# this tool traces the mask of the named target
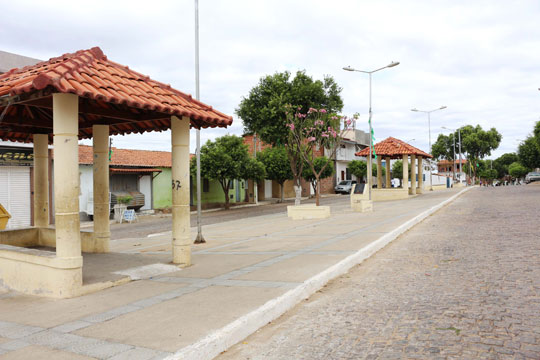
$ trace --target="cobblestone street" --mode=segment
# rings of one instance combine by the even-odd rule
[[[221,355],[218,359],[403,359],[540,359],[540,228],[538,215],[540,211],[540,185],[473,189],[414,228],[346,275],[337,279],[301,305]]]

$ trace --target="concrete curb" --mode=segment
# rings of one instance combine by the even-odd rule
[[[411,219],[390,232],[334,265],[309,279],[297,287],[276,298],[269,301],[260,307],[234,321],[222,328],[212,333],[195,343],[181,349],[166,358],[168,360],[210,360],[229,348],[247,337],[270,322],[276,319],[313,294],[330,281],[346,273],[353,267],[361,263],[391,242],[399,236],[464,193],[474,187],[468,187],[457,194]]]

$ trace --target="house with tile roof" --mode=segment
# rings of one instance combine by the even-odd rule
[[[109,166],[110,174],[109,184],[111,193],[126,192],[135,197],[139,193],[143,195],[144,202],[132,208],[143,210],[152,210],[167,209],[172,206],[172,191],[171,187],[172,177],[171,169],[172,165],[172,152],[147,150],[123,149],[112,147]],[[91,213],[92,181],[92,158],[93,154],[91,146],[79,145],[79,158],[81,191],[79,201],[81,214]],[[223,193],[220,183],[214,180],[201,179],[202,185],[201,201],[203,209],[221,207],[224,203]],[[232,185],[229,193],[230,203],[246,202],[247,181],[237,179],[232,181]],[[196,204],[196,182],[194,176],[190,178],[190,204],[193,211]],[[190,154],[190,159],[194,157],[194,154]]]

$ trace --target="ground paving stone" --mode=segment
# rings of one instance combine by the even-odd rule
[[[516,186],[509,187],[473,189],[414,228],[348,274],[336,280],[289,313],[221,355],[220,359],[331,359],[366,358],[381,359],[398,358],[461,359],[466,358],[489,359],[540,359],[540,255],[540,241],[538,219],[540,208],[540,186]]]

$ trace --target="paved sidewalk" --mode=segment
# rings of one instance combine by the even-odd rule
[[[50,358],[55,359],[160,359],[176,353],[176,357],[196,353],[195,358],[207,358],[220,349],[212,348],[212,339],[224,335],[230,325],[257,309],[271,309],[277,299],[304,286],[307,280],[326,272],[341,261],[394,230],[409,220],[458,193],[457,189],[434,192],[403,201],[375,203],[373,213],[353,213],[346,201],[332,207],[332,217],[324,220],[291,221],[285,214],[268,215],[205,226],[205,236],[208,243],[194,247],[193,266],[183,269],[162,265],[170,260],[170,232],[165,228],[163,234],[147,238],[129,238],[112,242],[110,254],[84,254],[85,268],[83,273],[85,285],[105,278],[116,280],[124,278],[126,273],[134,274],[133,268],[138,268],[138,276],[143,273],[142,279],[78,298],[63,300],[55,300],[26,296],[10,292],[0,295],[0,359]]]

